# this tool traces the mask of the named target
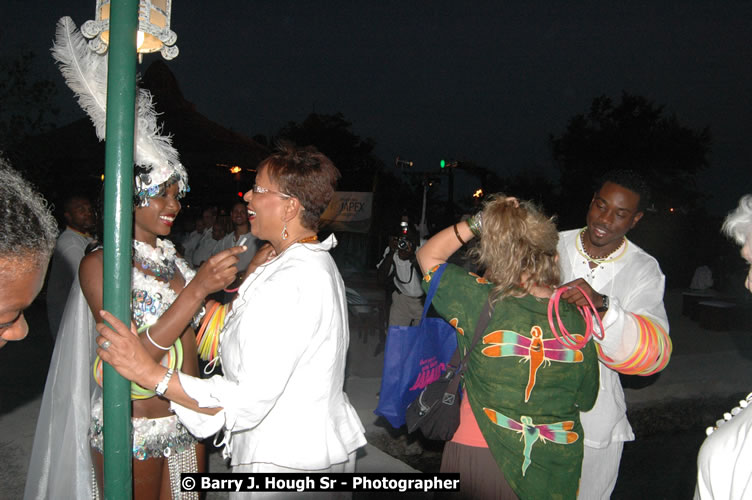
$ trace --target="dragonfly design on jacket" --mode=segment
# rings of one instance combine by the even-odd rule
[[[560,444],[570,444],[576,442],[580,436],[577,433],[571,430],[574,425],[574,421],[566,421],[548,424],[534,424],[532,418],[523,414],[518,422],[492,409],[484,408],[484,412],[493,423],[503,428],[517,432],[521,434],[521,440],[524,441],[522,473],[524,478],[527,469],[531,463],[532,446],[538,441],[544,442],[549,441]]]
[[[544,363],[550,365],[551,361],[571,363],[578,363],[583,361],[583,355],[581,351],[564,347],[557,339],[542,339],[542,328],[536,325],[531,328],[530,337],[525,336],[510,330],[498,330],[483,336],[483,344],[489,345],[482,349],[482,353],[489,357],[498,357],[519,356],[524,358],[520,361],[529,361],[529,375],[525,393],[525,402],[528,402],[535,384],[538,370]],[[576,334],[572,336],[579,342],[584,338],[580,335]]]

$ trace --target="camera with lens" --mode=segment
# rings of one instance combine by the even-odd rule
[[[411,242],[408,240],[406,236],[399,236],[397,242],[397,248],[400,250],[409,250],[411,246]]]
[[[397,237],[397,241],[396,245],[399,250],[408,250],[412,247],[412,243],[407,236],[408,230],[408,222],[404,219],[400,224],[400,231]]]

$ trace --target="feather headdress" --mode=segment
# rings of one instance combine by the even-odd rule
[[[68,86],[76,95],[80,106],[90,117],[95,127],[97,136],[100,140],[105,140],[107,84],[107,56],[95,53],[88,48],[87,42],[70,17],[63,17],[57,22],[56,36],[52,49],[53,58],[59,63],[60,70]],[[164,183],[178,181],[179,196],[184,196],[189,189],[187,174],[173,145],[170,137],[161,135],[161,128],[157,122],[157,115],[151,95],[148,90],[139,88],[136,97],[136,121],[134,133],[135,153],[135,164],[143,168],[146,172],[135,176],[135,193],[142,205],[148,203],[148,198],[159,194]]]

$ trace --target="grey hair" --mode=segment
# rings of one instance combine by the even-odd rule
[[[748,238],[752,238],[752,194],[746,194],[740,199],[738,207],[727,215],[722,227],[722,232],[735,240],[741,247],[745,244]]]
[[[0,258],[24,260],[34,259],[37,265],[46,265],[54,249],[58,232],[57,223],[51,212],[49,204],[41,194],[0,156]]]

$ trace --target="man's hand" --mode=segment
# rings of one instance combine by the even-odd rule
[[[574,305],[584,307],[589,305],[587,300],[581,291],[574,287],[579,287],[586,294],[587,294],[595,308],[603,307],[603,297],[597,292],[582,278],[578,278],[568,283],[562,285],[559,287],[568,289],[562,293],[561,298]],[[604,313],[600,313],[602,317]]]

